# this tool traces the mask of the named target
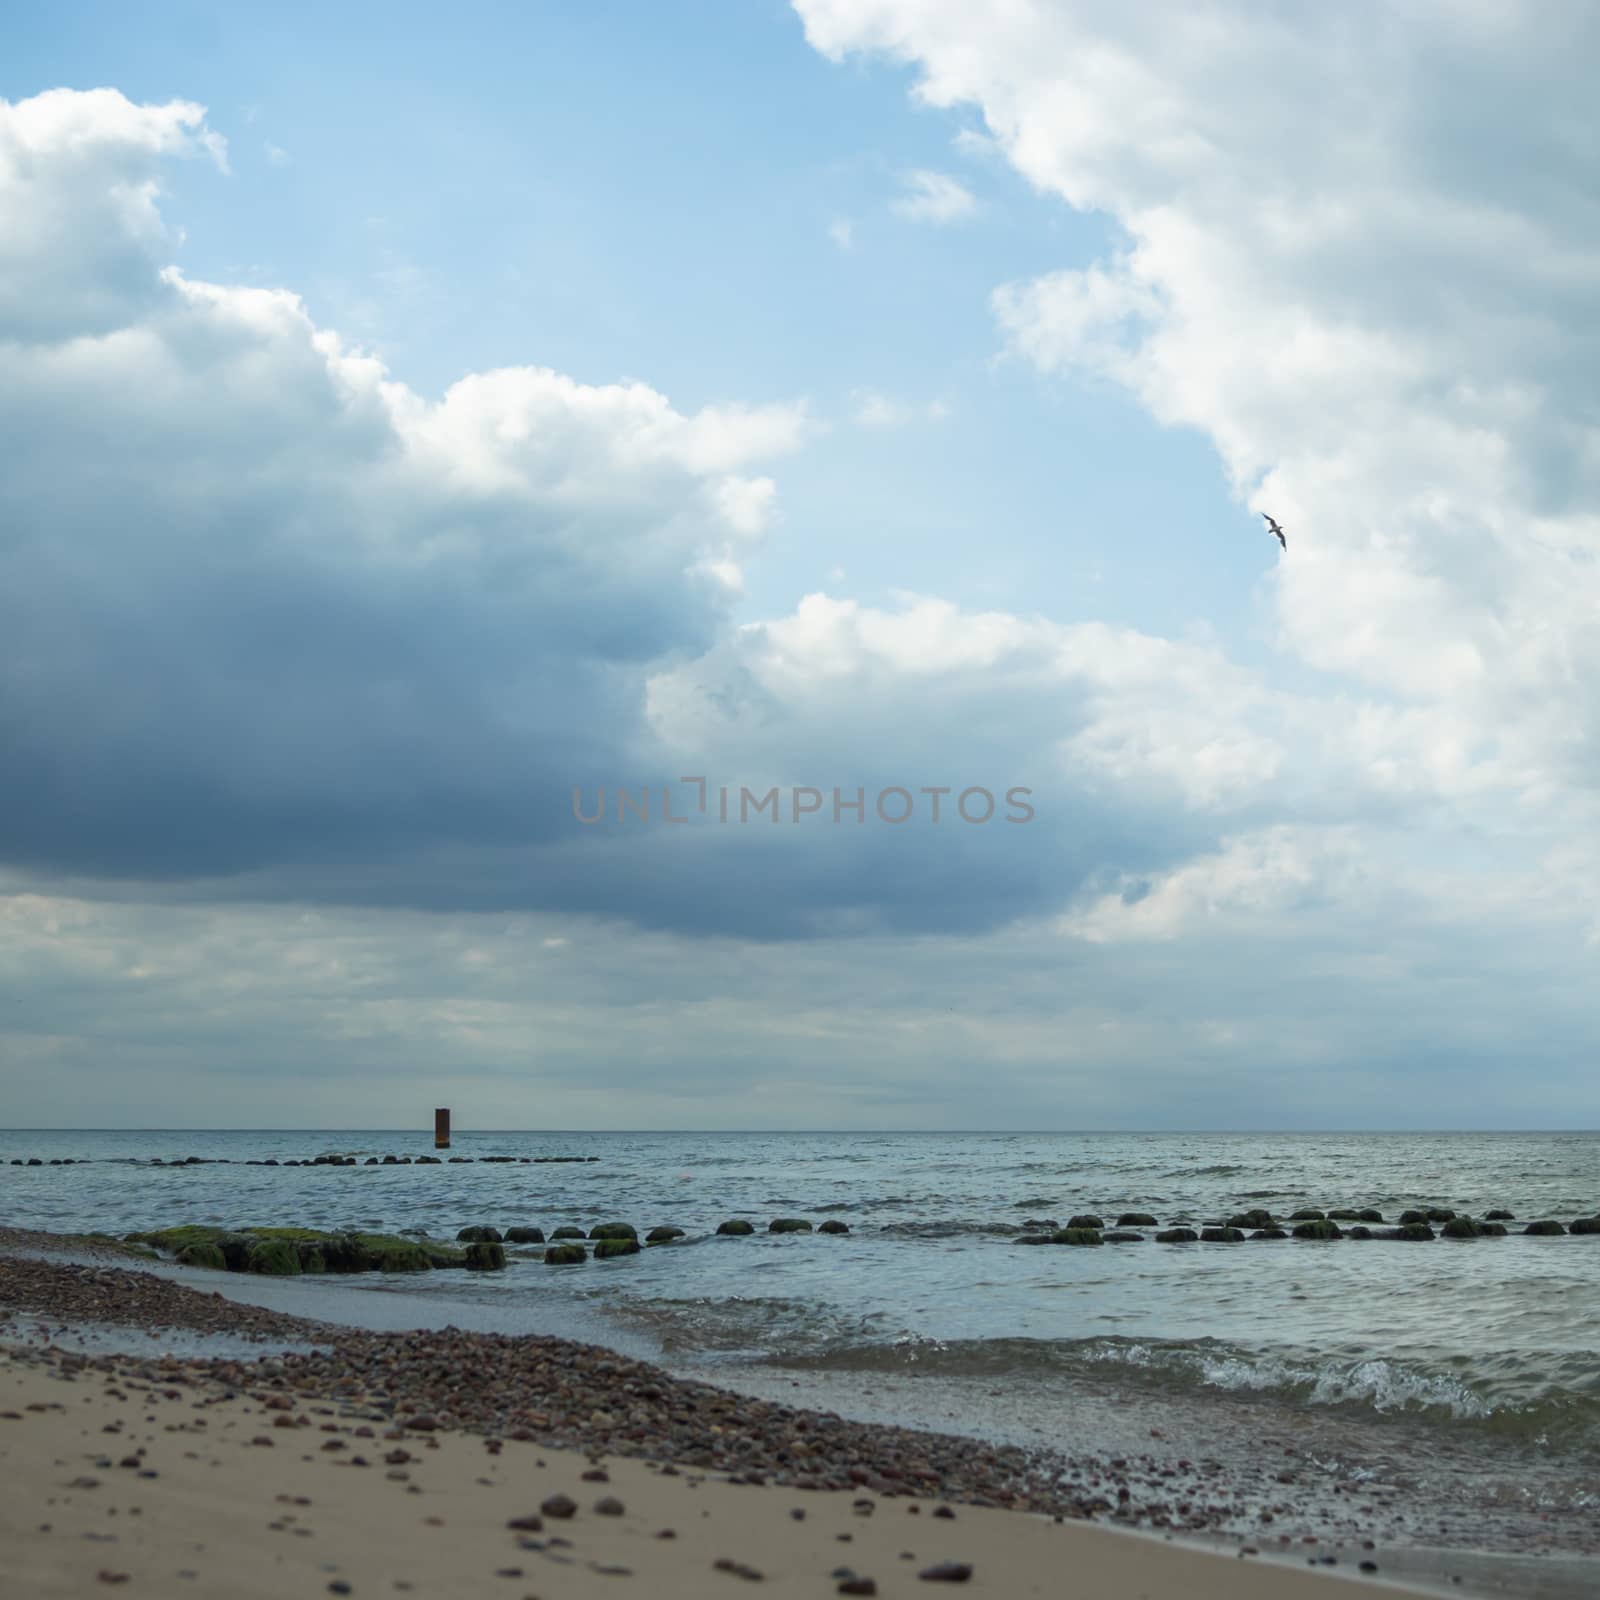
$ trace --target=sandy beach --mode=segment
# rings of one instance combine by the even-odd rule
[[[82,1595],[109,1586],[131,1594],[246,1596],[395,1593],[536,1596],[629,1592],[696,1595],[753,1583],[780,1594],[919,1594],[938,1584],[995,1596],[1070,1592],[1086,1597],[1310,1596],[1349,1593],[1355,1565],[1265,1540],[1222,1552],[1094,1525],[1095,1505],[1048,1488],[1025,1457],[975,1440],[853,1423],[687,1383],[597,1347],[444,1333],[374,1339],[260,1310],[135,1269],[108,1247],[92,1262],[0,1254],[0,1471],[9,1490],[0,1505],[3,1595]],[[85,1353],[67,1346],[94,1329],[141,1330],[149,1353]],[[218,1359],[167,1353],[221,1335],[251,1342],[259,1357]],[[50,1244],[48,1236],[9,1235],[11,1251]]]
[[[991,1596],[1062,1594],[1110,1600],[1337,1596],[1351,1589],[1335,1574],[1218,1555],[1086,1525],[925,1498],[823,1493],[739,1484],[645,1460],[599,1457],[447,1431],[376,1430],[353,1407],[328,1404],[276,1410],[274,1391],[223,1393],[173,1370],[155,1382],[133,1376],[137,1363],[99,1365],[31,1351],[0,1357],[0,1473],[9,1487],[0,1508],[0,1538],[7,1552],[0,1593],[72,1597],[107,1589],[154,1596],[473,1595],[511,1596],[738,1593],[748,1583],[780,1595],[939,1593],[943,1585]]]

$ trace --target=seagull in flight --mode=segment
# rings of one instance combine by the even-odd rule
[[[1267,522],[1270,532],[1275,535],[1282,547],[1286,550],[1287,544],[1284,531],[1279,523],[1271,516],[1263,512],[1261,514]]]

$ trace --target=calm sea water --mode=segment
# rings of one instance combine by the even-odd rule
[[[374,1325],[427,1314],[462,1325],[544,1329],[604,1339],[761,1392],[1079,1450],[1147,1448],[1152,1426],[1225,1459],[1238,1452],[1241,1425],[1295,1437],[1306,1451],[1387,1481],[1550,1515],[1586,1512],[1600,1497],[1600,1237],[1520,1237],[1522,1221],[1600,1213],[1600,1134],[1584,1133],[1331,1135],[1127,1134],[457,1134],[451,1155],[598,1155],[593,1165],[291,1168],[244,1166],[249,1159],[430,1152],[425,1133],[14,1132],[0,1134],[0,1219],[61,1231],[120,1231],[190,1222],[359,1228],[452,1237],[464,1224],[673,1223],[688,1229],[688,1243],[568,1271],[544,1267],[532,1252],[503,1274],[261,1283],[273,1303],[326,1315],[329,1295]],[[1305,1206],[1378,1206],[1392,1220],[1405,1207],[1509,1208],[1519,1220],[1508,1239],[1069,1248],[1015,1245],[1026,1221],[1135,1210],[1201,1225],[1257,1205],[1281,1215]],[[715,1237],[721,1220],[839,1217],[850,1235]],[[148,1157],[227,1156],[232,1165],[150,1168]],[[11,1158],[73,1156],[87,1165],[14,1167]]]

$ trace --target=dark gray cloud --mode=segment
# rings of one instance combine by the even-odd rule
[[[26,207],[54,206],[63,236],[23,247],[15,210],[2,265],[8,321],[0,406],[0,704],[0,860],[31,872],[149,884],[159,893],[427,907],[568,910],[690,932],[786,937],[885,929],[975,930],[1055,909],[1105,871],[1156,871],[1216,842],[1275,771],[1293,707],[1272,702],[1213,650],[907,602],[883,614],[812,596],[792,617],[736,633],[729,620],[739,561],[771,512],[772,484],[744,468],[804,439],[801,407],[715,408],[685,417],[642,384],[590,387],[534,367],[471,375],[429,404],[317,327],[290,293],[194,284],[164,266],[168,240],[149,192],[159,161],[197,138],[198,112],[69,95],[8,108],[5,137],[27,157]],[[689,773],[739,789],[866,790],[866,824],[585,830],[573,817],[571,791],[658,783]],[[880,790],[944,785],[947,821],[888,826],[872,813]],[[51,283],[56,249],[88,236],[121,240],[76,261],[70,291]],[[993,792],[998,819],[978,828],[952,815],[965,787]],[[1034,820],[1010,827],[1003,795],[1029,788]],[[19,308],[53,292],[50,314],[29,322]],[[1232,750],[1209,778],[1206,751]]]

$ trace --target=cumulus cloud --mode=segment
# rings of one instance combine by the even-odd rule
[[[7,859],[33,872],[263,899],[576,911],[691,932],[782,937],[885,928],[983,929],[1059,908],[1106,867],[1153,872],[1214,844],[1285,773],[1308,719],[1205,647],[1180,646],[1121,630],[974,613],[914,595],[888,611],[812,595],[789,616],[733,628],[744,559],[775,515],[775,480],[750,467],[798,449],[818,428],[803,403],[713,405],[687,415],[643,381],[590,385],[537,366],[468,373],[430,402],[314,320],[293,292],[196,281],[167,261],[171,239],[150,206],[126,214],[120,187],[151,193],[157,161],[204,136],[198,107],[140,109],[102,96],[77,109],[67,208],[115,239],[86,295],[12,331],[0,408],[0,476],[7,502],[0,723],[13,774],[0,801]],[[660,784],[697,771],[719,787],[950,788],[942,829],[919,820],[908,843],[884,850],[884,826],[697,832],[669,851],[660,835],[613,826],[585,832],[568,801],[573,789]],[[1034,790],[1038,820],[1028,827],[952,825],[950,807],[966,788]],[[17,305],[50,290],[47,261],[8,254]],[[863,396],[863,422],[902,421],[893,401]],[[24,101],[8,123],[29,130],[42,113]]]
[[[112,92],[48,95],[0,109],[0,315],[6,382],[0,389],[0,473],[4,502],[0,740],[7,752],[3,847],[11,860],[54,869],[177,879],[463,841],[527,842],[556,827],[555,778],[620,768],[641,728],[643,663],[708,647],[724,626],[744,550],[773,516],[774,483],[746,467],[799,447],[811,426],[803,404],[716,405],[685,415],[643,382],[591,385],[534,366],[468,374],[430,403],[314,321],[293,292],[194,281],[169,263],[173,239],[157,208],[159,159],[213,147],[199,106],[138,107]]]
[[[903,195],[891,204],[895,214],[908,220],[943,225],[963,220],[975,214],[977,206],[976,198],[960,181],[947,174],[924,169],[910,172],[905,177]]]
[[[1593,752],[1600,732],[1599,432],[1594,374],[1600,371],[1600,216],[1589,201],[1595,149],[1584,18],[1523,4],[1412,6],[1360,31],[1338,10],[1294,21],[1211,3],[1168,14],[1079,3],[1027,4],[984,18],[949,0],[795,0],[812,44],[830,56],[874,50],[915,65],[923,104],[976,109],[1005,156],[1038,190],[1115,220],[1123,242],[1110,257],[997,288],[994,312],[1011,351],[1047,371],[1125,386],[1161,421],[1204,430],[1246,505],[1272,511],[1292,532],[1274,591],[1282,644],[1311,665],[1425,709],[1464,752],[1458,778],[1469,788],[1485,773],[1530,800],[1598,786]]]

